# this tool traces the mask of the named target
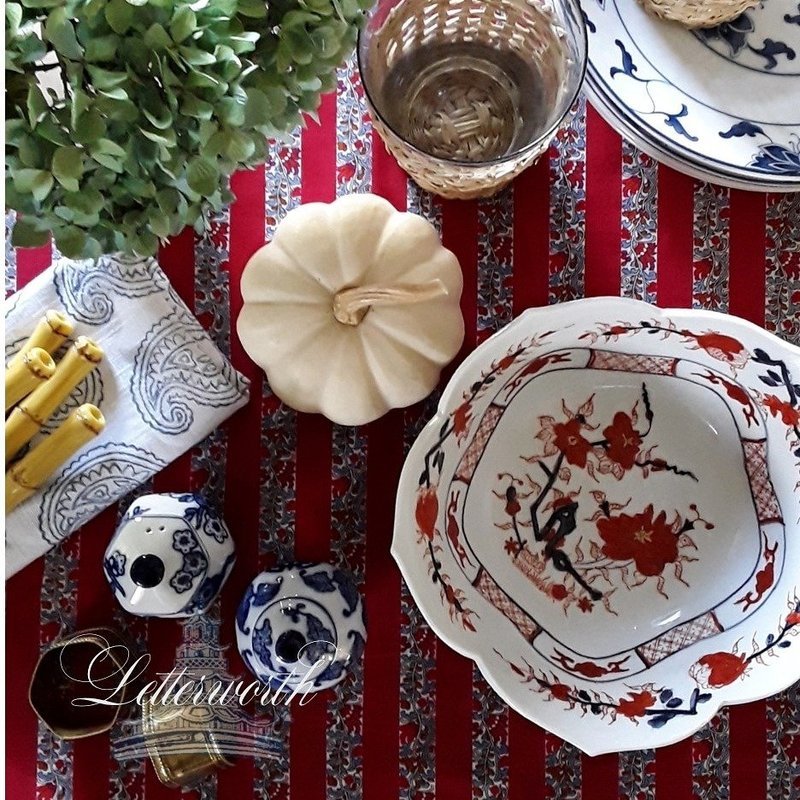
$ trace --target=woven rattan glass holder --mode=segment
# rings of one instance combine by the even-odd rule
[[[650,13],[661,18],[677,22],[689,28],[701,28],[712,27],[734,19],[748,9],[758,5],[760,0],[639,0],[642,6]]]
[[[568,115],[581,87],[586,65],[586,29],[577,0],[379,0],[370,11],[358,45],[359,69],[375,128],[398,163],[424,189],[447,198],[467,199],[495,194],[545,152],[551,140]]]

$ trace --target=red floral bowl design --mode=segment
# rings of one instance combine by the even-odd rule
[[[442,640],[474,660],[495,690],[520,713],[591,754],[661,746],[693,734],[723,705],[748,701],[781,691],[800,677],[800,459],[800,350],[755,326],[730,316],[695,310],[664,311],[636,301],[604,297],[531,310],[479,347],[459,368],[444,393],[438,411],[411,450],[401,477],[392,552],[422,613]]]

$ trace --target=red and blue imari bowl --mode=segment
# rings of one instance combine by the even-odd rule
[[[490,684],[517,711],[590,754],[663,746],[694,733],[724,705],[755,700],[782,690],[800,678],[800,366],[800,350],[744,320],[701,310],[661,310],[633,300],[602,298],[530,310],[477,349],[458,370],[443,395],[438,413],[416,441],[404,467],[398,496],[393,553],[419,607],[437,634],[449,645],[475,661]]]

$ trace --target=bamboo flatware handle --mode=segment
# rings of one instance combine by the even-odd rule
[[[6,370],[5,379],[5,408],[6,412],[40,385],[45,382],[54,374],[56,367],[51,355],[44,349],[40,347],[33,347],[22,355],[19,359],[15,358]]]
[[[97,344],[87,337],[81,336],[75,342],[58,365],[52,377],[38,387],[17,406],[6,421],[5,430],[6,464],[14,457],[64,401],[72,391],[102,360],[103,351]]]
[[[74,332],[74,324],[66,315],[58,311],[48,310],[36,326],[32,334],[8,364],[9,368],[24,357],[26,353],[35,348],[40,348],[51,354],[55,353]]]
[[[84,404],[75,410],[61,426],[29,452],[6,473],[6,513],[8,513],[32,494],[66,461],[81,447],[100,433],[105,428],[105,419],[100,409],[91,404]]]

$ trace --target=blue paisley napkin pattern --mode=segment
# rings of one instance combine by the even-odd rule
[[[94,261],[77,262],[61,259],[6,302],[6,360],[17,351],[46,309],[62,309],[76,322],[76,335],[86,335],[98,341],[106,353],[102,364],[76,388],[43,431],[44,437],[77,406],[88,401],[101,407],[108,424],[103,434],[82,449],[35,495],[17,508],[6,520],[6,577],[13,575],[111,504],[136,489],[144,481],[208,435],[248,400],[248,381],[235,370],[174,291],[155,260],[107,256]]]

